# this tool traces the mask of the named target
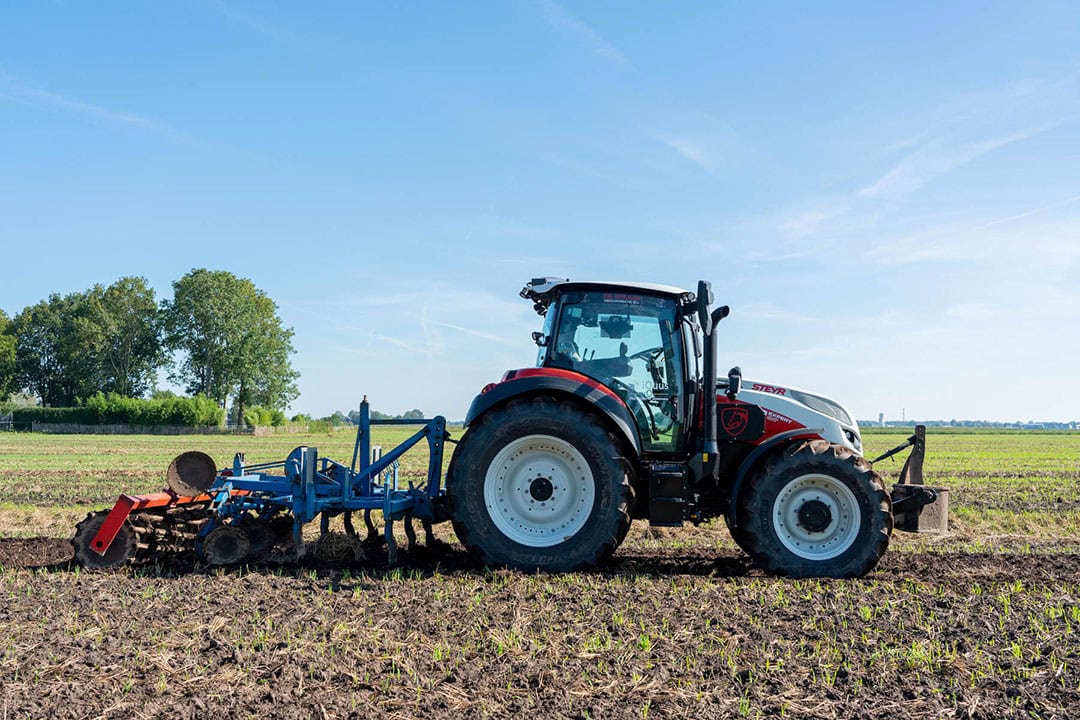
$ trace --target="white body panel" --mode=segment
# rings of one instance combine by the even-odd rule
[[[737,400],[758,405],[766,411],[769,426],[768,415],[769,411],[790,419],[808,428],[818,428],[822,438],[830,442],[850,448],[858,453],[862,453],[861,438],[857,424],[852,415],[846,408],[833,400],[792,388],[775,384],[744,380]],[[844,419],[837,418],[831,414],[812,408],[800,400],[800,396],[805,399],[834,406],[833,412],[842,415]]]

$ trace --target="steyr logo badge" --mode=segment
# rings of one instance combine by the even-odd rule
[[[731,436],[737,436],[747,429],[749,422],[749,412],[745,407],[735,406],[723,408],[721,415],[721,423],[724,430]]]

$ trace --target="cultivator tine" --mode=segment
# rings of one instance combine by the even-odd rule
[[[411,552],[415,550],[417,536],[413,524],[413,520],[411,515],[407,515],[404,520],[405,533],[407,537],[408,544],[407,546],[409,551]]]
[[[352,521],[352,511],[348,511],[344,513],[343,520],[344,528],[346,533],[351,539],[356,540],[358,536]]]
[[[387,520],[385,524],[384,536],[387,547],[388,559],[388,564],[392,566],[397,564],[397,553],[398,549],[396,540],[393,534],[393,520]]]
[[[428,519],[423,519],[421,522],[425,535],[425,544],[429,549],[434,547],[437,542],[439,542],[435,537],[433,531],[433,523]]]
[[[370,545],[378,545],[382,543],[383,539],[371,518],[372,510],[366,509],[364,512],[364,520],[367,531],[367,536],[365,542]]]
[[[330,529],[329,530],[330,516],[325,512],[321,514],[320,521],[320,535],[323,536],[329,533]]]
[[[294,517],[292,531],[294,547],[297,554],[297,558],[303,558],[305,549],[302,534],[303,523],[298,518]]]

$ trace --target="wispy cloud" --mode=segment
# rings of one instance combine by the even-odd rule
[[[646,131],[651,137],[684,160],[693,164],[711,176],[718,176],[722,171],[744,166],[748,160],[748,147],[740,135],[729,123],[709,112],[685,109],[665,112],[667,116],[658,120],[659,128]]]
[[[1061,219],[1042,219],[1036,222],[1024,222],[1045,214],[1080,203],[1080,195],[1069,198],[989,221],[959,223],[955,222],[926,227],[919,232],[884,240],[866,252],[867,259],[883,266],[895,266],[925,263],[953,263],[960,262],[1016,272],[1022,267],[1029,267],[1028,272],[1045,279],[1064,270],[1080,260],[1080,219],[1066,214]]]
[[[279,41],[285,38],[285,33],[281,29],[266,22],[259,18],[228,4],[214,0],[207,0],[206,7],[221,16],[245,28],[254,33]]]
[[[172,128],[151,118],[131,113],[114,110],[25,84],[0,71],[0,98],[40,110],[78,115],[94,120],[137,128],[161,134],[178,135]]]
[[[621,51],[590,26],[572,15],[561,5],[553,0],[540,0],[540,6],[550,22],[573,36],[589,49],[593,54],[622,65],[629,65],[630,61]]]
[[[881,153],[889,155],[920,147],[938,138],[945,137],[959,130],[979,125],[990,119],[1007,117],[1030,110],[1033,106],[1038,106],[1047,98],[1052,99],[1067,89],[1075,80],[1075,75],[1070,73],[1060,78],[1052,79],[1028,78],[1005,83],[1001,85],[961,93],[929,108],[915,109],[904,119],[905,123],[917,129],[899,140],[883,143],[880,148]]]
[[[1080,195],[1076,195],[1066,199],[1034,208],[1026,211],[988,222],[980,227],[984,229],[1009,223],[1073,205],[1080,202]]]
[[[372,343],[385,343],[408,350],[412,352],[427,352],[428,348],[421,348],[402,339],[392,336],[390,336],[373,331],[369,331],[369,337]]]
[[[925,143],[899,161],[895,166],[874,182],[859,190],[858,194],[865,197],[883,199],[894,199],[908,195],[936,178],[976,159],[1011,144],[1031,138],[1062,125],[1068,119],[1059,119],[1054,121],[1039,124],[998,137],[972,142],[958,142],[950,138],[936,138]]]
[[[713,174],[716,169],[716,160],[714,156],[704,143],[694,138],[669,135],[658,135],[657,139],[662,143],[670,148],[683,158],[696,165],[708,173]]]
[[[77,98],[30,85],[0,71],[0,101],[10,102],[40,111],[66,115],[86,121],[155,135],[171,141],[194,147],[227,152],[234,155],[251,158],[253,154],[245,150],[214,143],[209,143],[187,135],[166,123],[151,117],[130,112],[113,109]]]
[[[520,347],[521,343],[513,340],[490,333],[477,330],[446,322],[433,320],[427,320],[428,324],[436,326],[450,329],[499,344],[516,348]]]

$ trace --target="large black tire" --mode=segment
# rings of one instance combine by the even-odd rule
[[[744,528],[737,525],[732,524],[729,514],[725,512],[724,517],[725,523],[733,540],[739,548],[749,555],[751,552],[751,546]]]
[[[517,400],[496,408],[474,421],[457,447],[449,467],[447,489],[451,516],[457,537],[481,563],[530,571],[571,571],[594,565],[609,557],[625,537],[630,525],[634,496],[624,445],[606,429],[596,415],[576,404],[547,397]]]
[[[750,477],[739,499],[738,515],[739,527],[734,529],[733,536],[758,564],[768,571],[795,577],[861,577],[873,569],[887,548],[893,525],[891,501],[881,479],[866,460],[849,449],[823,440],[815,440],[794,444],[774,455]]]

